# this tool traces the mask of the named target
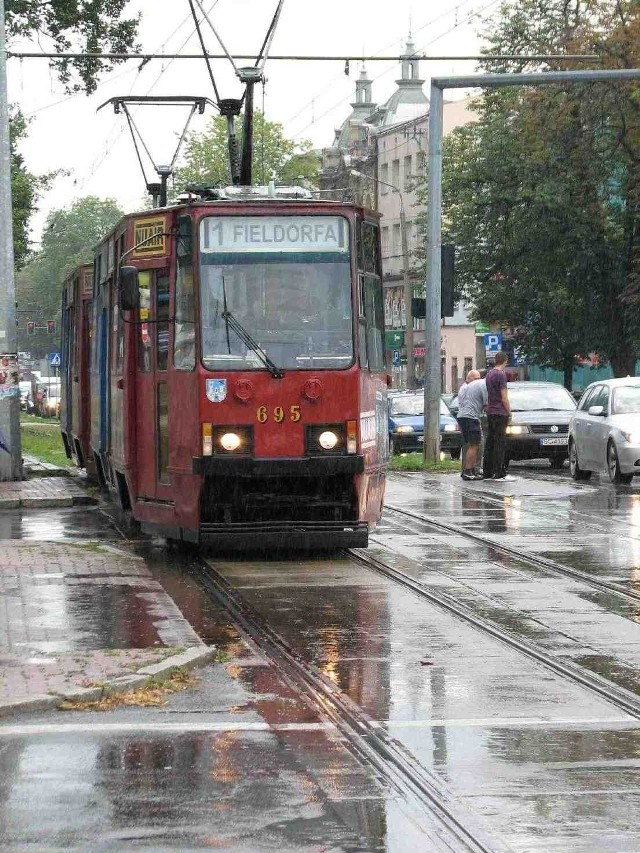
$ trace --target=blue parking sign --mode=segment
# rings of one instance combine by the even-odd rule
[[[484,339],[485,349],[487,353],[496,353],[502,350],[502,332],[491,332],[493,333],[484,334]]]

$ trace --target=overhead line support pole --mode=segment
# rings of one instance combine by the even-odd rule
[[[441,388],[440,353],[441,319],[440,313],[442,170],[442,126],[443,92],[449,88],[499,88],[509,86],[533,86],[576,83],[621,82],[640,80],[640,69],[611,69],[603,70],[486,74],[432,78],[431,85],[429,125],[429,165],[427,211],[428,229],[426,239],[427,260],[425,288],[426,304],[426,322],[425,337],[426,353],[424,399],[424,460],[434,462],[439,460],[439,415]]]
[[[0,0],[0,481],[19,480],[22,475],[22,460],[19,415],[19,386],[16,381],[18,369],[15,291],[12,211],[10,134],[7,86],[5,16],[4,0]]]

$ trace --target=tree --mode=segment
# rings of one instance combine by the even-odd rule
[[[59,318],[62,283],[76,266],[92,261],[94,247],[115,225],[122,217],[123,213],[114,200],[89,196],[75,202],[70,208],[52,211],[46,221],[40,250],[33,254],[27,265],[17,276],[16,287],[18,304],[22,311],[34,311],[30,314],[20,313],[19,349],[38,351],[44,354],[51,345],[51,339],[47,339],[46,329],[36,329],[36,337],[26,337],[26,323],[29,318],[43,324],[46,320]]]
[[[136,48],[135,41],[138,25],[138,18],[123,19],[122,14],[129,0],[51,0],[47,3],[40,0],[5,0],[5,14],[8,41],[20,37],[43,39],[51,44],[52,50],[59,53],[72,51],[125,53]],[[91,58],[55,60],[53,64],[61,81],[71,90],[85,89],[89,93],[95,90],[97,79],[101,71],[114,62]],[[79,80],[73,80],[73,71],[77,73]]]
[[[479,102],[480,121],[455,131],[444,145],[443,195],[446,239],[457,244],[460,287],[477,317],[513,328],[523,351],[537,363],[562,369],[569,385],[575,356],[597,350],[602,358],[609,358],[616,375],[632,374],[640,344],[639,302],[640,102],[638,85],[595,84],[576,86],[489,90]],[[489,51],[509,54],[599,52],[605,67],[637,66],[640,52],[638,8],[634,2],[560,2],[556,0],[523,0],[502,10],[492,27]],[[531,70],[528,60],[507,62],[501,70]]]
[[[254,117],[254,137],[252,166],[254,183],[267,184],[274,172],[279,183],[298,184],[305,179],[315,185],[320,166],[319,159],[312,151],[310,142],[304,141],[297,143],[286,138],[283,133],[282,125],[266,120],[261,112],[257,111]],[[185,146],[184,165],[176,171],[174,185],[177,192],[182,192],[186,186],[227,186],[231,184],[227,137],[227,120],[221,116],[214,116],[205,132],[191,134]],[[242,143],[242,123],[238,118],[236,125],[240,148]]]
[[[13,231],[15,267],[19,268],[28,254],[29,246],[28,224],[38,193],[48,185],[51,176],[37,176],[29,172],[26,168],[22,157],[17,150],[17,144],[26,134],[26,122],[21,113],[14,111],[10,117],[9,127],[10,131],[11,173]]]

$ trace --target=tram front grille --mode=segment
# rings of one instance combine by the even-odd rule
[[[209,476],[205,478],[201,500],[201,519],[203,523],[270,522],[287,521],[354,521],[358,519],[357,500],[352,474],[338,474],[324,477],[247,477],[239,476],[234,478]]]

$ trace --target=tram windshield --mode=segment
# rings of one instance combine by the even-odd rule
[[[354,356],[348,221],[339,216],[293,216],[233,217],[205,217],[200,226],[200,265],[202,356],[205,367],[218,370],[265,369],[264,361],[249,344],[253,340],[279,369],[341,369],[352,364]],[[246,334],[244,342],[224,315],[229,313]]]

